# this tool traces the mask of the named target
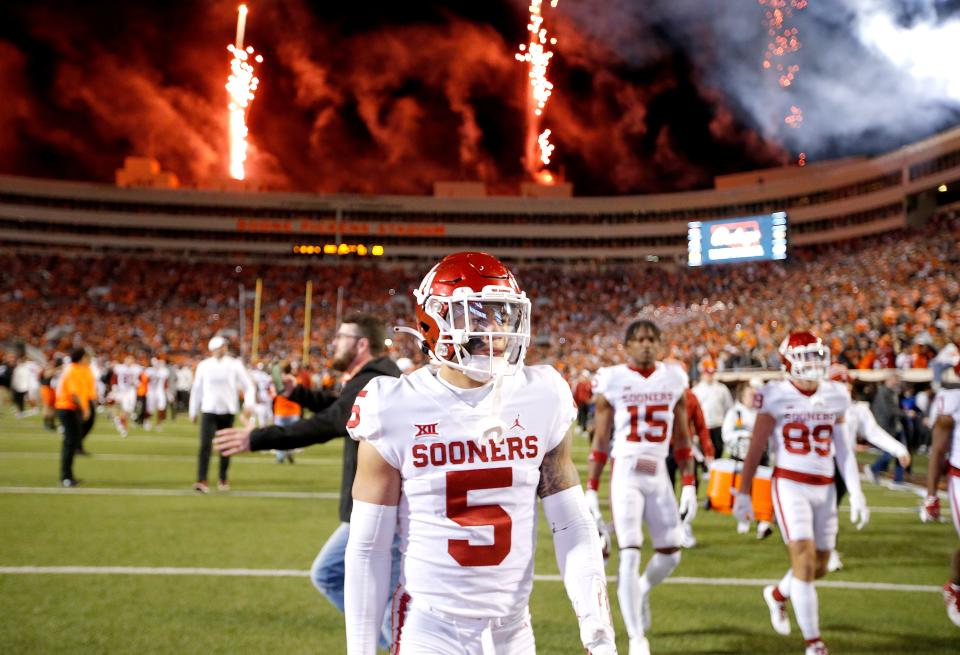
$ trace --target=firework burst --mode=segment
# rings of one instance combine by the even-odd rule
[[[793,60],[802,46],[798,28],[793,25],[794,15],[807,7],[807,0],[759,0],[759,4],[765,7],[764,21],[769,39],[762,61],[762,68],[776,74],[778,85],[784,89],[791,88],[800,69],[800,65]],[[800,127],[803,121],[803,114],[798,102],[790,104],[789,113],[784,116],[784,123],[789,127],[795,129]],[[802,166],[806,164],[805,155],[797,163]]]
[[[519,45],[519,51],[515,56],[518,61],[527,64],[529,83],[527,98],[527,130],[525,150],[525,165],[532,177],[539,182],[550,185],[556,178],[547,169],[555,147],[550,141],[551,129],[540,130],[544,110],[553,90],[553,85],[547,77],[547,73],[553,53],[548,47],[557,43],[556,38],[551,37],[544,26],[543,9],[543,0],[531,0],[529,7],[529,21],[527,28],[530,36],[528,43]],[[558,0],[550,0],[550,7],[556,7]]]
[[[261,55],[255,55],[253,46],[243,47],[246,18],[248,11],[246,5],[240,5],[238,9],[238,19],[235,43],[226,46],[232,57],[230,64],[230,73],[225,87],[228,93],[230,152],[229,172],[232,179],[241,180],[246,178],[245,167],[248,145],[248,130],[246,122],[248,109],[254,98],[259,82],[255,74],[252,62],[261,63],[263,60]]]

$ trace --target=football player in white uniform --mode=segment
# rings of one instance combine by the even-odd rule
[[[146,414],[155,419],[157,429],[161,430],[161,424],[165,420],[168,401],[167,392],[170,376],[170,370],[165,360],[161,357],[154,357],[151,361],[151,366],[146,369],[147,379]],[[145,423],[145,429],[149,429],[149,419]]]
[[[630,641],[630,655],[647,655],[650,649],[644,633],[650,628],[649,592],[652,588],[669,576],[679,563],[682,538],[681,516],[692,520],[697,504],[685,398],[688,379],[682,368],[656,361],[661,344],[661,331],[657,325],[648,320],[636,320],[626,330],[625,349],[633,362],[599,369],[593,381],[596,402],[595,433],[588,468],[587,504],[598,523],[602,523],[597,495],[599,479],[609,452],[615,463],[611,477],[610,501],[619,550],[618,597]],[[682,475],[680,509],[666,467],[671,439],[674,445],[674,456]],[[655,552],[641,576],[639,571],[644,522],[647,526]],[[610,450],[611,426],[613,430],[613,444]]]
[[[115,413],[114,418],[114,423],[118,431],[125,439],[128,435],[128,418],[136,411],[137,389],[142,371],[142,367],[138,364],[133,356],[129,355],[124,359],[124,363],[114,367],[114,376],[113,393]]]
[[[951,515],[955,528],[960,537],[960,388],[941,389],[935,397],[931,412],[931,420],[933,431],[928,470],[927,495],[921,515],[922,520],[940,520],[940,503],[938,495],[938,488],[944,462],[948,475],[947,487],[951,508]],[[949,619],[956,625],[960,627],[960,548],[953,552],[951,571],[951,578],[944,586],[943,595]],[[953,369],[960,376],[960,362]]]
[[[248,369],[248,372],[256,387],[257,393],[254,408],[254,416],[256,423],[256,427],[264,427],[273,425],[273,401],[277,394],[273,378],[266,370],[263,362],[258,362],[255,368]]]
[[[845,434],[845,415],[850,405],[850,394],[842,384],[828,380],[829,350],[820,339],[808,332],[794,332],[784,339],[778,350],[789,378],[766,383],[754,399],[758,412],[733,511],[738,520],[752,520],[751,488],[758,464],[769,442],[777,464],[773,472],[772,493],[775,513],[790,555],[791,569],[778,585],[766,587],[762,593],[770,609],[771,623],[777,632],[786,636],[791,630],[785,602],[792,599],[795,615],[806,643],[806,655],[827,655],[828,651],[820,636],[818,600],[813,580],[826,574],[829,555],[835,547],[838,524],[834,470],[842,475],[850,496],[851,520],[860,530],[869,521],[869,514],[859,481],[859,472],[852,448]]]
[[[359,393],[348,428],[352,437],[360,442],[346,567],[345,602],[348,654],[374,655],[382,615],[389,593],[391,540],[398,530],[402,555],[400,586],[394,595],[394,652],[469,655],[528,655],[536,652],[528,605],[533,579],[538,495],[551,528],[560,571],[578,619],[582,644],[593,655],[616,653],[598,534],[585,504],[571,452],[569,428],[577,413],[569,387],[553,367],[522,365],[530,337],[530,302],[503,263],[486,253],[451,254],[434,267],[415,292],[418,330],[399,328],[415,334],[435,364],[399,378],[376,377]]]
[[[907,447],[881,428],[877,422],[866,400],[852,401],[845,414],[845,434],[854,453],[857,439],[862,438],[875,447],[896,457],[903,468],[907,468],[911,462],[911,457]],[[853,392],[853,381],[847,368],[840,364],[831,364],[829,371],[830,379],[844,384],[849,392]],[[831,553],[828,563],[828,572],[839,570],[843,568],[838,551],[834,549]],[[835,480],[837,488],[837,501],[839,506],[846,491],[842,476]],[[863,466],[864,474],[869,478],[868,472],[872,472],[868,464]]]

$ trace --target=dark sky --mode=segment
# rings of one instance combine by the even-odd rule
[[[252,146],[248,168],[250,176],[268,188],[330,192],[429,193],[434,180],[484,180],[496,191],[509,192],[523,179],[525,67],[513,59],[518,44],[526,40],[526,3],[513,1],[344,3],[252,0],[246,38],[266,59],[259,70],[261,85],[249,116]],[[151,153],[189,185],[204,186],[225,177],[227,144],[225,83],[236,18],[236,2],[14,2],[0,9],[0,173],[109,182],[125,155]],[[687,1],[561,0],[557,10],[545,9],[546,25],[559,40],[549,75],[556,88],[543,118],[557,148],[551,169],[563,172],[580,195],[662,192],[709,187],[714,175],[795,161],[797,137],[762,125],[749,103],[717,74],[727,42],[736,41],[745,71],[759,70],[765,43],[763,8],[754,0],[725,2],[725,20],[738,20],[744,34],[732,34],[711,19],[691,20],[697,7]],[[819,154],[850,154],[858,145],[835,141]],[[779,93],[774,82],[764,93]],[[789,106],[791,98],[772,95]]]

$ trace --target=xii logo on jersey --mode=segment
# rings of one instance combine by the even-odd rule
[[[432,424],[414,424],[417,429],[417,433],[414,435],[414,439],[427,436],[439,436],[437,428],[437,422]]]

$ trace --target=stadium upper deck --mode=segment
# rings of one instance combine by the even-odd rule
[[[875,158],[733,176],[714,190],[656,195],[578,198],[532,198],[510,197],[458,198],[394,196],[315,195],[295,193],[125,189],[106,185],[60,182],[0,176],[0,244],[8,246],[53,246],[71,249],[239,254],[264,258],[293,255],[293,245],[346,242],[383,245],[388,258],[434,257],[439,250],[482,249],[510,259],[579,260],[629,260],[685,257],[688,221],[788,212],[792,245],[809,245],[892,231],[907,226],[912,212],[930,205],[939,185],[960,186],[960,127]]]

